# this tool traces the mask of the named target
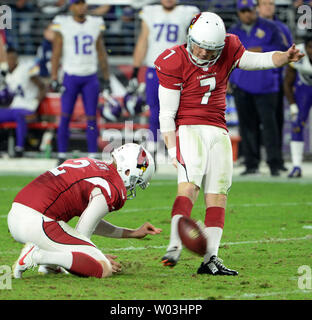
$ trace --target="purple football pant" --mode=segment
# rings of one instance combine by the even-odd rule
[[[88,152],[93,153],[97,152],[97,142],[98,132],[96,120],[96,113],[100,88],[98,78],[96,74],[85,76],[81,76],[69,75],[65,73],[63,84],[65,90],[62,95],[61,102],[62,113],[58,130],[58,152],[63,153],[67,152],[70,133],[69,130],[69,125],[70,121],[78,95],[82,93],[82,98],[85,111],[87,118],[87,131],[86,129]]]
[[[156,68],[147,68],[146,73],[145,79],[146,81],[146,102],[148,106],[149,104],[150,109],[149,130],[150,128],[152,135],[153,133],[153,137],[150,137],[150,140],[155,140],[153,141],[157,142],[157,132],[159,129],[159,108],[160,110],[159,103],[158,93],[159,81],[156,72]]]
[[[312,99],[312,86],[301,84],[302,85],[297,85],[295,91],[295,99],[298,106],[299,111],[298,114],[296,122],[292,122],[292,141],[304,141],[304,127],[309,115],[310,107],[311,109]]]
[[[1,108],[0,111],[0,123],[7,122],[16,122],[17,126],[16,127],[16,147],[20,147],[23,148],[25,144],[25,140],[27,135],[27,127],[26,116],[32,114],[33,114],[33,112],[23,109],[13,108],[15,109],[7,108]]]

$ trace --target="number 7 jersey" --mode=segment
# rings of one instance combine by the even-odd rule
[[[208,68],[201,68],[196,66],[191,62],[186,48],[186,44],[173,47],[164,51],[155,61],[155,65],[160,85],[166,88],[176,90],[181,90],[180,103],[176,116],[176,128],[180,125],[211,125],[227,129],[225,117],[226,101],[226,92],[228,79],[231,72],[234,68],[239,66],[239,61],[245,50],[239,39],[236,35],[226,34],[225,46],[220,57],[214,65]]]

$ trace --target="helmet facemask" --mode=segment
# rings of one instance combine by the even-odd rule
[[[200,43],[199,43],[189,35],[187,37],[187,49],[191,62],[197,66],[203,68],[208,68],[214,65],[217,61],[221,55],[224,45],[218,48]],[[201,59],[197,57],[197,56],[193,54],[194,45],[198,46],[200,48],[211,51],[215,51],[215,53],[213,57],[208,60]]]
[[[155,169],[154,161],[152,157],[143,147],[133,143],[129,143],[117,149],[112,152],[113,159],[114,159],[117,166],[117,170],[127,190],[127,199],[133,199],[136,195],[136,187],[137,185],[142,189],[148,188],[149,181],[154,173]]]

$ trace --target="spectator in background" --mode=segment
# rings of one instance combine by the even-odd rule
[[[312,103],[312,37],[311,35],[305,39],[305,41],[297,46],[305,55],[301,61],[301,63],[292,63],[286,68],[285,83],[285,94],[290,105],[290,110],[292,121],[292,132],[290,146],[291,158],[293,166],[292,170],[288,176],[290,178],[298,178],[302,176],[302,167],[304,148],[304,127],[308,118]]]
[[[286,47],[290,47],[292,45],[293,41],[291,32],[287,25],[286,25],[276,18],[275,13],[275,0],[258,0],[258,5],[257,9],[260,17],[271,20],[280,28],[283,41]],[[283,72],[284,68],[276,69],[276,71],[279,72],[279,92],[277,108],[276,113],[278,130],[279,134],[279,146],[281,150],[281,155],[283,155],[282,151],[283,147],[283,137],[284,115],[284,92],[283,87],[284,83],[283,76]],[[281,162],[278,168],[283,171],[288,171],[284,164],[283,156],[281,156]]]
[[[133,73],[129,83],[128,92],[135,92],[138,88],[138,75],[140,67],[145,64],[147,68],[145,79],[146,83],[146,102],[149,106],[150,110],[149,128],[153,136],[149,138],[148,148],[150,152],[154,152],[157,146],[157,132],[159,128],[159,111],[158,88],[159,84],[154,63],[157,56],[167,48],[186,42],[186,37],[187,29],[194,15],[198,13],[199,9],[194,6],[187,6],[177,5],[177,0],[161,0],[161,4],[145,6],[140,13],[141,23],[141,30],[135,48],[133,56]]]
[[[134,43],[135,25],[134,16],[135,12],[131,6],[125,6],[123,8],[121,20],[122,22],[121,28],[122,30],[122,34],[124,35],[123,40],[123,46],[126,54],[132,54],[134,49]]]
[[[32,37],[31,32],[33,21],[33,14],[35,11],[35,7],[32,1],[26,0],[18,0],[13,4],[9,6],[12,10],[12,29],[9,30],[8,35],[9,40],[11,46],[15,48],[19,53],[26,54],[32,54],[35,50]]]
[[[89,14],[92,15],[99,16],[103,16],[110,11],[110,10],[112,6],[110,5],[99,5],[101,6],[96,6],[94,7],[90,6],[89,9]]]
[[[60,164],[66,160],[69,140],[69,123],[79,94],[82,94],[82,98],[87,118],[87,141],[89,157],[94,158],[98,149],[97,144],[98,132],[96,118],[96,114],[100,89],[99,81],[97,76],[98,64],[103,75],[104,81],[104,89],[103,94],[107,98],[111,92],[107,59],[107,55],[103,41],[103,32],[105,28],[104,22],[102,18],[98,17],[87,16],[87,5],[85,0],[71,0],[70,3],[71,16],[57,16],[53,21],[53,29],[55,32],[53,44],[52,63],[52,69],[51,73],[53,90],[56,91],[60,89],[60,85],[58,81],[58,74],[61,57],[63,58],[62,65],[64,73],[63,87],[64,91],[61,97],[61,117],[57,135],[58,151],[58,163]]]
[[[52,45],[54,38],[54,32],[52,29],[52,23],[45,28],[43,35],[44,36],[41,45],[38,47],[37,52],[37,56],[36,56],[40,70],[40,77],[41,77],[46,81],[50,81],[51,71],[51,65],[52,49]]]
[[[302,5],[307,5],[312,6],[312,1],[310,0],[293,0],[293,5],[296,9]]]
[[[242,175],[258,173],[260,161],[261,132],[262,130],[262,141],[266,151],[267,157],[266,161],[269,167],[272,176],[280,176],[281,152],[279,145],[279,135],[276,117],[276,111],[278,102],[279,80],[279,74],[273,70],[246,71],[238,69],[233,71],[230,79],[233,89],[233,94],[238,113],[242,147],[242,151],[246,168]],[[266,52],[276,50],[282,50],[286,49],[279,28],[272,22],[257,16],[256,7],[256,3],[252,0],[238,0],[237,5],[238,16],[240,21],[235,25],[230,28],[228,32],[237,35],[246,49],[253,52]]]
[[[16,136],[15,157],[22,157],[24,149],[25,141],[27,134],[27,121],[36,110],[40,102],[46,94],[45,86],[39,77],[39,67],[30,63],[19,63],[17,52],[13,49],[8,49],[7,53],[8,67],[8,72],[5,79],[7,84],[12,92],[14,92],[14,98],[9,107],[0,109],[0,122],[16,122],[17,125],[16,130]]]
[[[215,0],[207,0],[205,1],[206,7],[206,9],[209,9],[213,11],[214,8],[221,9],[231,9],[235,8],[235,0],[221,0],[223,1]]]
[[[6,39],[4,30],[0,30],[0,83],[2,83],[8,71],[8,66],[6,50]]]

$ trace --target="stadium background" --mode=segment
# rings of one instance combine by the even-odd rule
[[[142,1],[136,0],[88,0],[89,8],[91,9],[110,4],[110,9],[103,16],[106,26],[104,37],[105,44],[109,55],[109,62],[113,92],[121,101],[126,92],[125,88],[132,71],[132,54],[140,28],[140,20],[137,16],[142,6],[159,1],[146,0]],[[6,31],[8,45],[17,49],[20,55],[20,59],[35,59],[43,40],[43,31],[50,23],[56,14],[67,12],[68,6],[65,0],[65,6],[56,9],[52,4],[56,1],[46,0],[28,0],[22,10],[17,10],[14,6],[16,0],[9,0],[1,3],[8,5],[12,8],[12,29]],[[191,1],[179,0],[179,4],[190,4],[198,6],[202,11],[207,10],[216,12],[224,19],[227,29],[238,20],[235,5],[236,0],[195,0]],[[297,26],[298,14],[294,8],[292,0],[276,0],[276,14],[279,19],[288,25],[296,42],[300,42],[301,38],[304,34],[304,30],[300,30]],[[44,131],[30,130],[26,144],[26,157],[37,158],[54,158],[56,150],[56,138],[54,133],[51,150],[43,153],[38,150],[42,141]],[[86,146],[84,132],[80,130],[72,130],[70,148],[73,158],[85,154]],[[1,155],[5,157],[14,153],[14,130],[1,130],[0,149]],[[290,126],[288,105],[285,98],[284,146],[283,150],[285,159],[289,161]],[[238,136],[238,127],[237,116],[233,108],[233,100],[229,99],[227,118],[229,128],[232,136]],[[312,156],[312,129],[312,117],[311,114],[305,129],[305,159],[309,160]],[[147,113],[131,119],[134,123],[147,124],[148,110]],[[144,66],[140,71],[141,79],[144,79]],[[105,134],[105,130],[101,130],[101,137]],[[99,150],[104,146],[99,143]],[[124,138],[126,133],[122,132]]]

